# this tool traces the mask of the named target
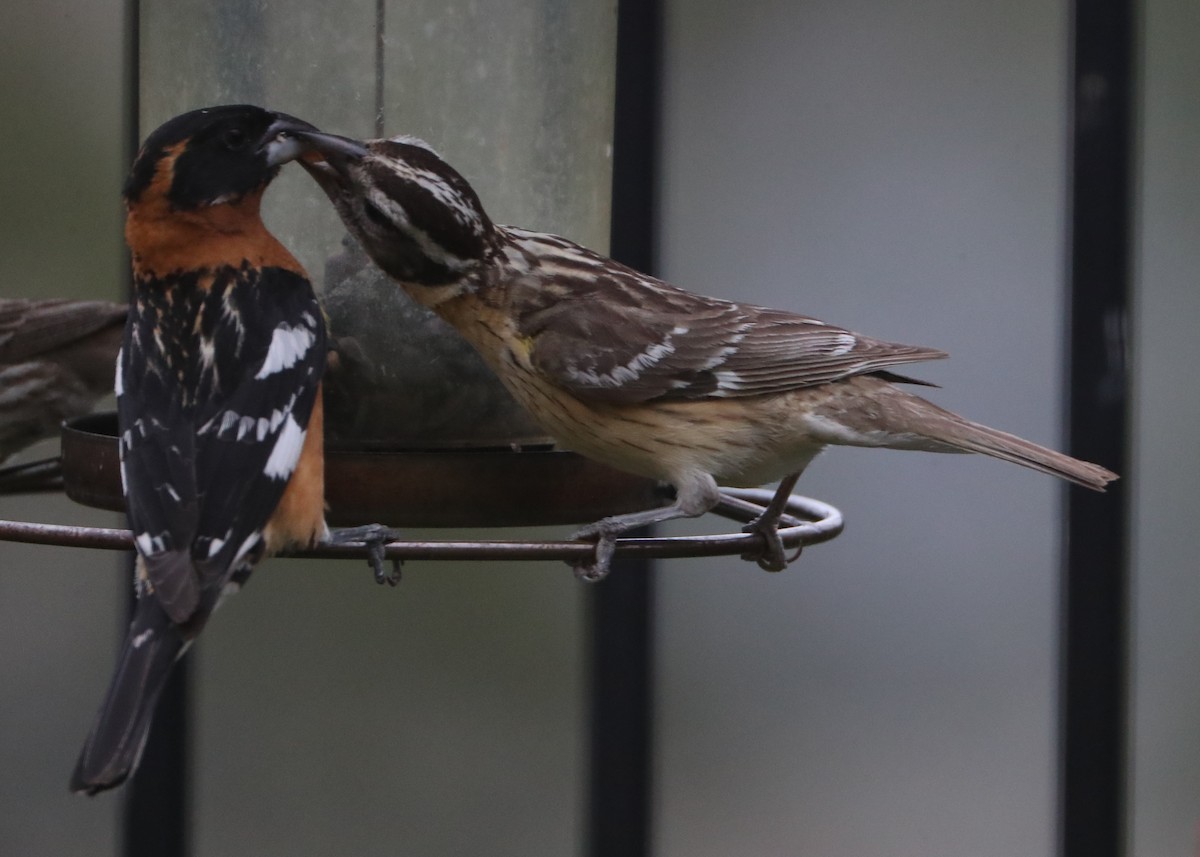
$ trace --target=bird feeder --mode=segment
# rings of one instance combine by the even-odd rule
[[[357,0],[341,4],[236,4],[188,1],[140,3],[137,111],[142,130],[181,112],[210,104],[252,103],[293,114],[328,129],[363,138],[408,134],[424,138],[465,174],[496,221],[556,232],[603,252],[609,243],[617,17],[611,3],[522,4],[498,16],[486,4],[454,5]],[[327,312],[331,351],[325,386],[328,521],[335,526],[375,521],[399,527],[576,524],[665,504],[661,486],[559,449],[511,397],[471,346],[376,267],[343,228],[324,195],[300,168],[286,167],[264,199],[265,223],[309,271]],[[64,438],[66,490],[76,500],[106,508],[123,509],[115,451],[115,420],[99,417],[71,426]],[[790,527],[789,547],[824,539],[841,527],[836,510],[800,505]],[[725,546],[679,547],[679,554],[752,552],[760,537],[738,534]],[[729,492],[722,507],[734,518],[753,517],[753,494]],[[559,541],[550,553],[565,559],[589,546]],[[394,547],[389,556],[425,555]],[[187,76],[159,73],[164,69],[187,69]]]
[[[402,12],[377,2],[283,7],[186,2],[142,4],[142,26],[159,37],[145,40],[141,65],[148,68],[185,67],[194,71],[184,89],[155,75],[139,75],[141,127],[153,127],[173,114],[210,103],[250,102],[278,109],[361,138],[409,134],[425,138],[462,168],[499,220],[565,233],[601,249],[608,245],[616,22],[611,4],[591,2],[554,10],[533,5],[498,17],[484,5],[446,9],[440,4],[407,4]],[[289,168],[268,193],[263,213],[270,229],[299,257],[318,287],[328,317],[331,351],[325,393],[332,523],[379,519],[404,525],[500,525],[580,522],[663,503],[653,484],[553,448],[551,440],[510,396],[472,347],[377,268],[342,227],[319,189],[299,169]],[[178,51],[252,37],[257,63],[231,63],[219,52],[179,58]],[[342,462],[349,468],[346,503],[337,498]],[[551,485],[569,486],[579,499],[564,503],[564,490],[542,490]],[[163,38],[173,28],[187,28],[189,39]],[[557,47],[551,53],[534,47],[531,36]],[[453,75],[432,76],[432,68],[456,69]],[[323,41],[333,31],[339,43]]]
[[[137,124],[144,131],[181,112],[210,104],[248,102],[291,113],[331,130],[363,138],[405,133],[424,137],[464,173],[497,221],[557,232],[603,252],[608,245],[614,103],[615,3],[506,3],[501,15],[490,4],[398,3],[381,0],[290,4],[144,0],[136,5],[139,31]],[[333,350],[326,378],[326,490],[331,526],[378,522],[400,527],[574,524],[663,504],[659,486],[558,449],[515,404],[472,349],[377,270],[347,235],[325,197],[301,170],[288,167],[266,196],[265,222],[311,273],[328,315]],[[87,505],[123,510],[114,416],[98,415],[70,425],[63,437],[63,477],[68,496]],[[391,559],[585,561],[595,548],[580,541],[440,540],[392,542],[383,551]],[[176,762],[145,767],[128,812],[131,830],[151,818],[185,836],[182,762],[185,729],[178,719],[147,755]],[[737,531],[687,537],[620,539],[616,558],[735,556],[760,551],[764,538]],[[129,551],[134,545],[129,530],[0,521],[0,540]],[[789,551],[830,539],[842,531],[836,508],[793,496],[780,526],[780,540]],[[621,653],[610,673],[635,686],[649,633],[638,648],[599,644],[604,626],[635,631],[648,620],[646,610],[597,624],[597,649]],[[771,491],[729,490],[714,511],[739,523],[755,518],[771,499]],[[609,723],[599,712],[592,718],[607,762],[634,773],[627,750],[613,750]],[[320,546],[304,554],[317,557],[363,557],[363,548]],[[596,699],[613,701],[637,716],[632,694],[609,686]],[[620,574],[595,599],[620,591]],[[646,575],[627,575],[623,580],[644,583]],[[637,800],[636,789],[613,790]]]

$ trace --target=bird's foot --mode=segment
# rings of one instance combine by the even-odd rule
[[[616,544],[617,536],[626,529],[608,517],[582,528],[571,535],[572,540],[595,540],[595,548],[590,558],[571,562],[576,576],[579,580],[591,583],[598,582],[608,575]]]
[[[391,559],[391,570],[385,570],[384,564],[386,561],[385,548],[387,544],[400,538],[400,532],[376,523],[362,526],[338,529],[331,531],[327,544],[345,544],[362,543],[368,548],[368,562],[372,570],[377,584],[395,586],[400,582],[402,574],[402,561],[398,559]]]
[[[766,540],[763,548],[755,552],[743,554],[741,558],[745,560],[755,560],[759,567],[767,571],[776,572],[783,570],[801,555],[802,547],[797,547],[792,555],[788,556],[781,539],[778,528],[780,520],[778,515],[771,515],[765,512],[741,528],[744,533],[758,533]]]

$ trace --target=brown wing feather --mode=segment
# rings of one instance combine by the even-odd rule
[[[629,404],[662,399],[724,398],[761,395],[808,387],[895,366],[945,357],[944,351],[877,340],[797,314],[696,295],[607,260],[559,240],[541,253],[541,268],[527,284],[514,286],[513,299],[519,334],[532,344],[531,359],[536,370],[583,399]]]
[[[103,328],[122,324],[127,313],[127,305],[101,301],[82,301],[63,299],[30,300],[26,299],[0,299],[0,363],[14,363],[28,360],[83,338]]]

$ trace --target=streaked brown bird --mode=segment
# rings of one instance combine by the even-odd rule
[[[57,436],[63,421],[89,413],[100,398],[113,391],[116,359],[129,307],[105,301],[57,299],[0,299],[0,462],[37,441]]]
[[[921,382],[892,372],[893,367],[947,356],[941,350],[885,342],[794,313],[697,295],[636,271],[561,237],[492,223],[469,183],[422,141],[407,137],[363,142],[304,130],[295,133],[309,151],[299,159],[332,201],[346,225],[376,263],[418,301],[442,316],[476,347],[514,396],[565,446],[617,468],[672,484],[676,502],[663,508],[602,519],[576,534],[597,541],[594,558],[577,569],[589,579],[606,573],[617,536],[630,528],[703,513],[717,504],[719,484],[747,487],[783,479],[769,508],[746,529],[763,534],[766,546],[759,565],[777,571],[787,562],[776,526],[797,477],[821,449],[830,444],[990,455],[1098,490],[1117,477],[1111,471],[960,417],[900,387]]]

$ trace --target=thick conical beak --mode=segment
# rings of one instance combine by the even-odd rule
[[[286,114],[274,113],[275,119],[259,141],[259,150],[263,152],[270,167],[275,167],[292,161],[308,151],[308,146],[298,137],[302,133],[319,133],[318,129],[304,121]]]
[[[317,152],[334,162],[357,161],[367,156],[370,152],[365,144],[351,138],[325,133],[311,127],[307,129],[301,129],[294,132],[296,137],[300,139],[307,150]]]
[[[352,184],[349,176],[350,168],[363,160],[371,152],[365,144],[349,138],[313,130],[301,130],[292,132],[301,149],[297,161],[313,178],[336,205],[345,189]]]

